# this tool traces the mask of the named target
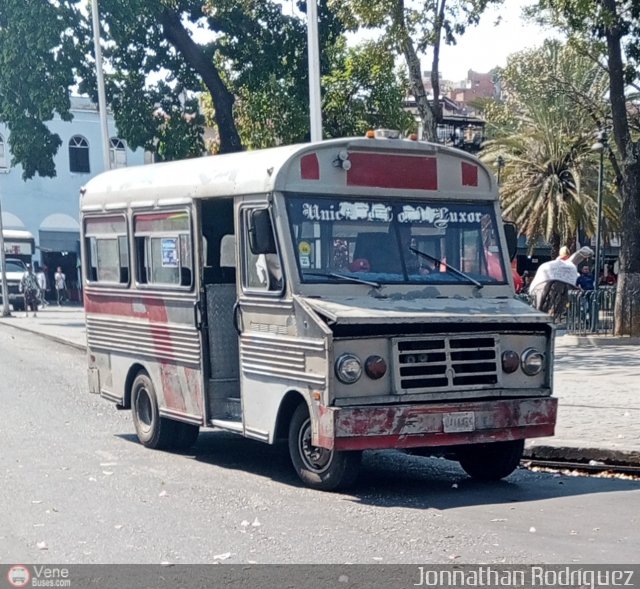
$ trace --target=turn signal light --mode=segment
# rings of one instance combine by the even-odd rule
[[[503,371],[507,373],[511,373],[515,372],[518,368],[520,363],[520,359],[518,354],[514,351],[509,350],[502,353],[502,367]]]
[[[387,370],[387,363],[381,356],[373,355],[368,357],[365,363],[365,371],[368,377],[374,380],[381,378],[386,374]]]

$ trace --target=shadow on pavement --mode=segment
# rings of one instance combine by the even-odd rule
[[[361,473],[356,485],[342,494],[350,496],[354,502],[381,507],[433,508],[442,510],[469,506],[526,502],[599,493],[630,491],[640,491],[640,481],[576,476],[562,476],[519,469],[506,480],[495,482],[481,482],[470,479],[456,462],[440,459],[411,456],[395,451],[373,451],[364,453]],[[200,434],[196,445],[189,451],[182,453],[185,458],[231,470],[239,470],[295,487],[304,487],[291,466],[286,442],[272,446],[240,437],[231,433],[205,431]],[[136,436],[128,434],[119,437],[138,444]]]

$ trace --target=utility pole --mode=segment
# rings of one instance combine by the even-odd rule
[[[8,293],[8,288],[6,276],[6,262],[2,215],[1,196],[0,192],[0,276],[2,299],[2,317],[10,317],[11,315]]]
[[[321,104],[320,71],[317,0],[307,0],[308,60],[309,94],[310,116],[310,137],[312,142],[318,141],[322,140],[322,121]]]
[[[100,24],[99,17],[98,0],[92,0],[92,16],[94,43],[94,47],[96,66],[96,73],[98,92],[98,106],[103,147],[103,162],[105,171],[110,169],[110,140],[108,131],[106,97],[103,72],[102,63],[102,54],[100,42]]]

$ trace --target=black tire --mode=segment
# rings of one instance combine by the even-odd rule
[[[458,456],[460,464],[467,474],[476,480],[495,481],[507,477],[518,467],[524,450],[524,440],[514,440],[516,441],[499,442],[467,446]]]
[[[132,417],[139,441],[146,447],[154,449],[167,449],[173,447],[176,430],[175,426],[176,422],[159,416],[157,397],[150,376],[145,372],[140,372],[136,377],[132,385],[131,400]]]
[[[295,470],[300,478],[307,486],[319,490],[331,491],[346,488],[354,483],[358,475],[362,453],[358,451],[351,451],[347,452],[323,449],[311,445],[311,426],[308,408],[304,403],[297,407],[292,417],[289,427],[288,443],[291,460]]]

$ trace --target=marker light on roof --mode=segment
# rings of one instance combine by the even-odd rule
[[[401,135],[400,130],[390,129],[376,129],[375,132],[375,138],[395,139],[399,139]]]

